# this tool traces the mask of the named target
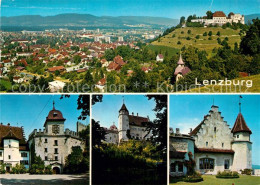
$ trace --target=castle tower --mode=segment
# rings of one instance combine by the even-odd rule
[[[55,104],[53,101],[53,108],[49,113],[44,124],[45,129],[48,134],[55,135],[59,135],[64,134],[64,123],[66,119],[65,119],[60,111],[55,109]]]
[[[233,169],[231,170],[238,171],[243,170],[247,168],[248,169],[252,169],[252,143],[250,140],[250,136],[252,133],[248,126],[247,125],[243,116],[241,112],[241,108],[240,107],[240,111],[237,117],[234,125],[231,131],[234,137],[234,141],[232,143],[232,149],[235,151],[233,163]],[[239,103],[239,106],[241,106],[241,103]]]
[[[118,127],[119,137],[119,142],[123,141],[127,141],[128,140],[127,133],[128,129],[129,131],[129,116],[128,118],[129,114],[128,109],[127,109],[125,104],[123,102],[123,104],[120,110],[119,109],[118,123],[119,129]]]

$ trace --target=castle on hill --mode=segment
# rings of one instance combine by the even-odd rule
[[[106,135],[105,142],[109,143],[118,144],[121,142],[128,141],[129,139],[140,140],[149,140],[149,139],[152,135],[152,133],[147,131],[147,126],[150,121],[148,115],[147,117],[139,116],[139,114],[134,115],[134,113],[130,114],[125,104],[126,103],[123,103],[119,111],[118,120],[118,129],[114,122],[113,125],[109,127],[111,128],[105,128],[107,134]]]
[[[244,15],[239,14],[235,14],[232,12],[229,13],[227,17],[223,11],[216,11],[213,15],[211,19],[209,19],[205,16],[202,18],[196,19],[192,19],[191,22],[198,22],[207,26],[212,24],[213,25],[220,25],[220,26],[227,23],[233,24],[231,23],[238,23],[245,24],[245,22]]]
[[[229,126],[222,116],[217,106],[213,105],[209,112],[195,129],[191,129],[189,135],[181,134],[179,129],[177,128],[175,133],[172,131],[170,138],[170,176],[182,176],[187,174],[186,162],[189,161],[189,154],[196,163],[195,170],[205,174],[215,174],[219,171],[235,171],[240,172],[240,170],[248,169],[252,169],[252,143],[250,140],[250,136],[252,132],[247,125],[245,120],[241,112],[238,114],[232,129]]]

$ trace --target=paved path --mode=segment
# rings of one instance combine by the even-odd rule
[[[58,185],[56,184],[63,185],[68,185],[66,184],[73,185],[81,185],[85,184],[87,185],[89,184],[89,180],[87,175],[38,175],[20,174],[0,174],[0,185],[25,185]]]

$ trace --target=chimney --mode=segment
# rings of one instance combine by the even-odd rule
[[[10,123],[8,123],[7,126],[10,126]]]
[[[190,128],[190,134],[192,132],[192,128]]]
[[[134,112],[132,112],[132,116],[134,116]]]
[[[137,115],[138,117],[138,112]]]
[[[180,134],[180,129],[178,128],[176,128],[176,134]]]

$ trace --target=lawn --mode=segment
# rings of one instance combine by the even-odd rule
[[[151,50],[155,52],[157,51],[158,53],[165,54],[166,50],[168,53],[169,57],[171,57],[175,54],[181,50],[179,49],[177,49],[172,47],[160,45],[154,45],[151,44],[146,46],[149,50]]]
[[[218,44],[217,38],[220,38],[222,42],[226,36],[227,38],[228,36],[228,44],[233,48],[236,41],[239,45],[241,38],[239,34],[240,30],[235,30],[228,28],[224,29],[220,27],[210,27],[206,28],[202,27],[187,27],[185,28],[179,28],[165,36],[160,38],[160,40],[155,41],[152,43],[153,45],[166,46],[174,48],[180,49],[184,46],[193,46],[206,51],[211,55],[212,50],[215,48],[222,47],[220,44]],[[212,40],[208,40],[209,36],[203,36],[204,31],[205,32],[209,33],[209,31],[212,31]],[[216,35],[219,30],[220,34],[220,37]],[[188,34],[188,30],[192,30],[190,34]],[[198,39],[194,38],[198,35],[200,35]],[[179,40],[182,44],[177,44],[178,42]],[[190,40],[187,40],[187,37],[190,37]]]
[[[213,175],[204,175],[202,176],[204,180],[204,181],[196,183],[188,183],[184,182],[170,183],[172,185],[260,185],[260,177],[255,176],[251,176],[241,175],[240,178],[232,179],[221,179],[217,178]]]
[[[260,74],[257,75],[253,75],[248,77],[238,78],[234,79],[235,81],[240,80],[240,83],[242,79],[243,80],[247,81],[248,80],[252,80],[252,87],[246,87],[244,81],[244,85],[240,87],[238,86],[230,85],[232,86],[226,86],[214,85],[216,86],[210,85],[199,88],[195,88],[187,91],[181,91],[184,93],[256,93],[260,92]]]

